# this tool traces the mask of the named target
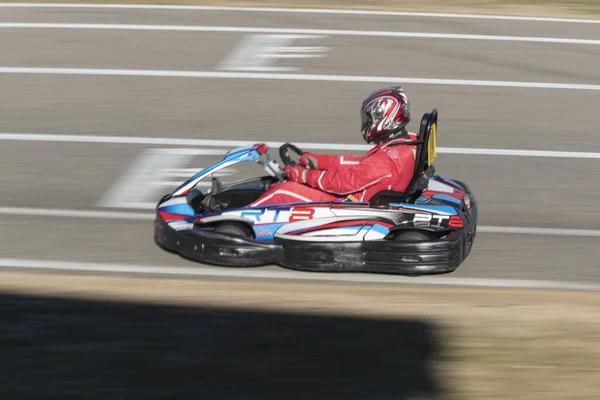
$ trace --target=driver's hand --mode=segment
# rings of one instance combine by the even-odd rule
[[[313,153],[308,152],[302,154],[299,159],[299,163],[306,166],[311,169],[316,169],[327,170],[329,167],[329,157],[325,155],[321,155]]]
[[[306,184],[306,176],[308,170],[302,166],[297,165],[295,166],[286,166],[284,169],[285,177],[290,181]]]

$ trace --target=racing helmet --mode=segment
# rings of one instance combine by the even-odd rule
[[[410,121],[410,105],[407,97],[401,87],[391,87],[373,91],[363,102],[361,108],[361,132],[364,140],[369,143],[375,140],[390,139],[396,136],[397,133],[405,131],[405,127]]]

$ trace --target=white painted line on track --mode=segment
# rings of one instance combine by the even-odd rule
[[[600,158],[600,153],[586,152],[549,151],[531,150],[492,149],[478,148],[445,148],[445,154],[485,155],[511,156],[532,157],[559,158],[596,159]]]
[[[324,273],[304,272],[281,269],[276,270],[260,269],[235,269],[198,265],[194,267],[187,267],[100,263],[69,261],[55,261],[1,258],[0,267],[13,269],[26,270],[70,271],[85,272],[118,273],[142,275],[203,277],[218,277],[247,278],[302,281],[344,282],[414,284],[444,286],[457,286],[519,289],[541,289],[600,292],[600,285],[575,282],[532,280],[502,279],[456,278],[446,277],[410,277],[394,275],[379,275],[348,273]]]
[[[600,230],[578,229],[552,228],[521,227],[508,226],[477,226],[477,233],[483,232],[484,233],[517,234],[553,236],[565,236],[588,237],[600,237]]]
[[[38,208],[16,207],[0,207],[0,215],[27,216],[55,217],[74,218],[105,219],[139,220],[144,221],[152,221],[155,217],[153,213],[113,211],[91,210],[80,210],[58,209]],[[501,226],[477,226],[477,233],[518,234],[548,236],[564,236],[587,237],[600,237],[600,230],[553,228],[521,227]]]
[[[312,8],[290,8],[256,7],[214,6],[190,5],[146,4],[103,4],[89,3],[85,4],[63,3],[0,3],[0,8],[85,8],[92,9],[96,8],[115,9],[164,10],[207,11],[247,12],[268,13],[322,14],[355,15],[363,15],[405,17],[444,18],[523,21],[536,22],[550,22],[592,24],[600,24],[600,20],[592,19],[538,17],[499,15],[452,13],[414,12],[366,10]]]
[[[176,146],[197,146],[224,147],[223,153],[233,147],[239,147],[256,143],[264,143],[273,148],[279,147],[285,142],[254,140],[219,140],[151,137],[111,136],[44,134],[16,133],[0,133],[0,141],[16,141],[80,143],[117,144]],[[470,148],[438,147],[437,152],[443,154],[510,156],[587,159],[600,159],[600,153],[594,152],[578,152],[531,150],[505,149]],[[313,150],[360,151],[367,151],[373,147],[369,145],[356,144],[316,143],[294,142],[299,148]]]
[[[293,34],[316,35],[373,37],[404,38],[445,39],[494,41],[529,42],[549,43],[595,45],[600,45],[600,40],[565,38],[518,36],[490,35],[458,34],[415,32],[376,31],[354,30],[305,29],[287,28],[242,27],[222,26],[190,26],[166,25],[107,24],[67,23],[0,23],[0,28],[45,29],[80,29],[113,30],[154,31],[180,31],[203,32],[246,33],[281,34]]]
[[[71,75],[96,76],[129,76],[191,78],[234,79],[252,79],[275,80],[340,82],[383,83],[419,84],[465,86],[498,87],[529,88],[600,91],[600,84],[584,84],[541,82],[478,80],[450,79],[439,79],[427,78],[341,75],[306,74],[246,72],[200,71],[166,70],[100,69],[90,68],[43,68],[21,67],[0,67],[0,73],[9,74]]]
[[[114,211],[86,210],[54,209],[42,208],[17,207],[0,207],[0,215],[32,216],[49,217],[85,218],[96,219],[110,219],[133,220],[151,221],[154,217],[154,215],[149,213]]]

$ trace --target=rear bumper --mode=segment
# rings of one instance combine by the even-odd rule
[[[461,235],[453,240],[444,240],[429,242],[421,242],[409,243],[386,240],[367,242],[345,243],[301,243],[297,242],[283,243],[285,255],[282,265],[292,269],[323,272],[365,272],[410,275],[449,273],[458,268],[468,254],[469,249],[465,249],[465,237]]]

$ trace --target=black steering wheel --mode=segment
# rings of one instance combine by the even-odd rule
[[[289,143],[284,143],[279,149],[279,153],[282,161],[285,166],[295,166],[299,164],[299,157],[305,153],[295,146]]]

